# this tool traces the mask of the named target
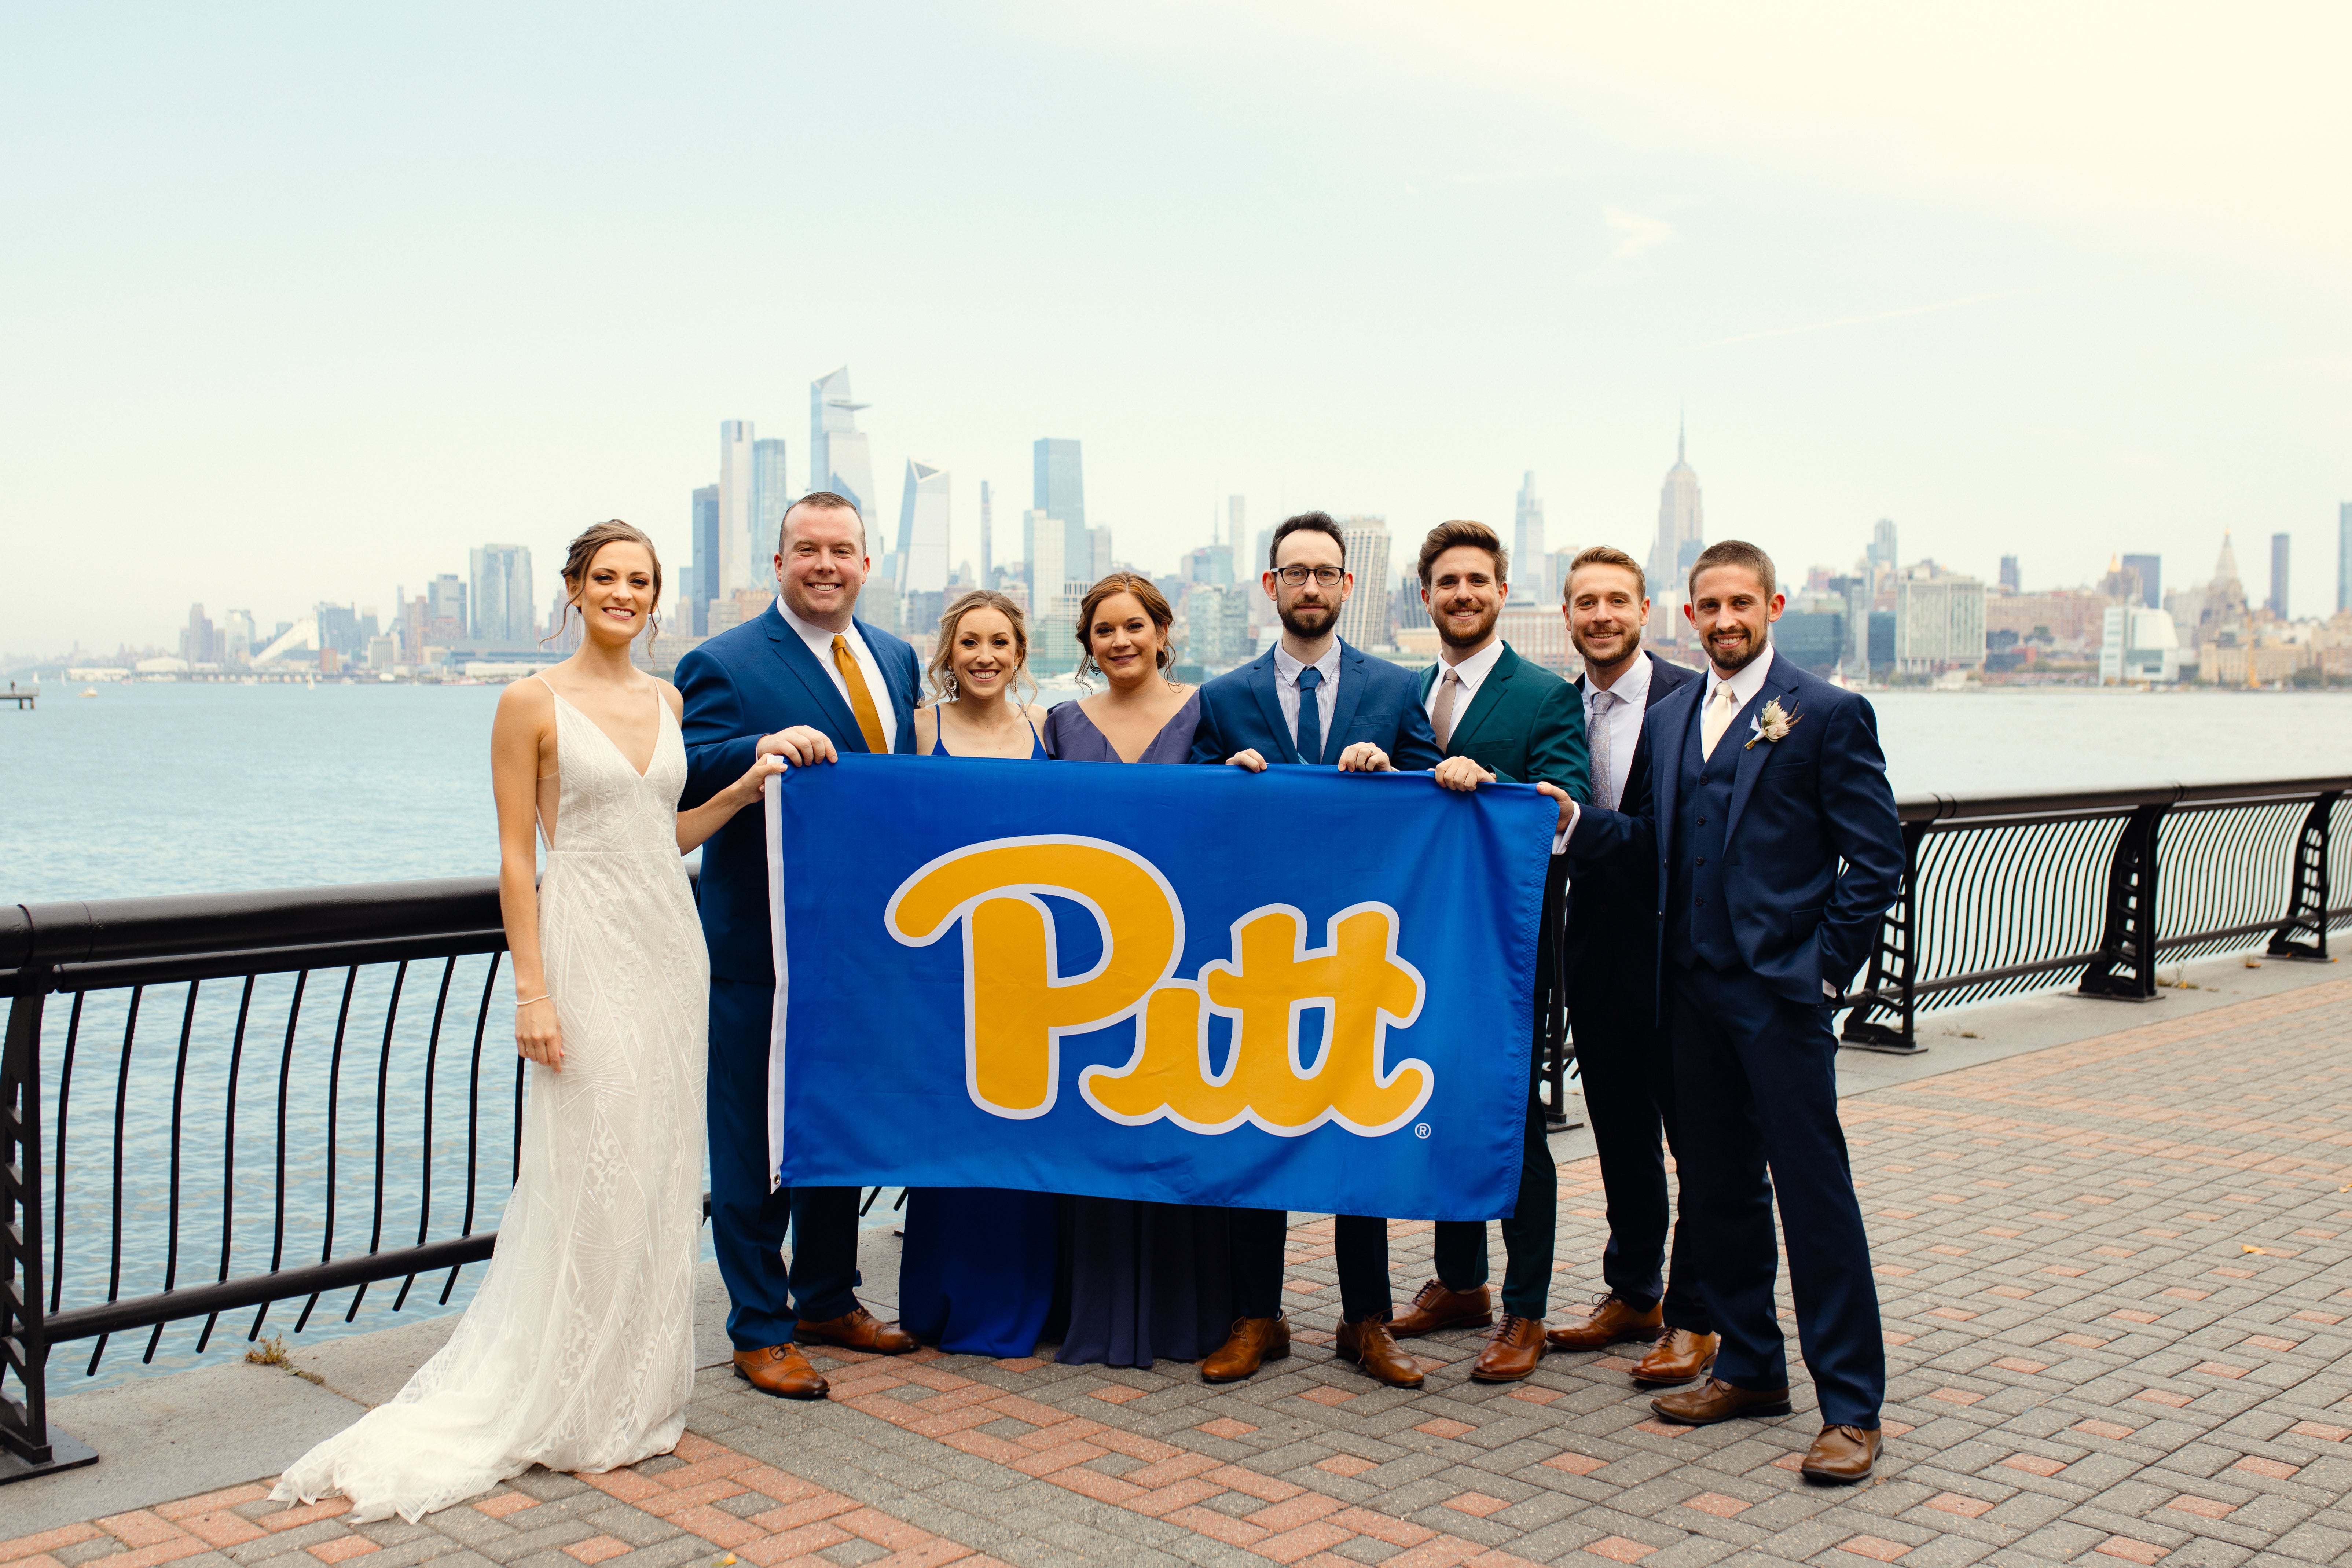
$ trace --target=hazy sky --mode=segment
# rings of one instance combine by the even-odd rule
[[[1045,434],[1084,440],[1089,518],[1111,525],[1119,556],[1164,571],[1235,492],[1259,524],[1305,507],[1383,513],[1400,533],[1465,514],[1507,525],[1522,470],[1537,470],[1555,545],[1610,541],[1645,553],[1683,407],[1711,536],[1752,538],[1790,570],[1853,560],[1878,516],[1897,520],[1904,551],[1988,575],[2014,551],[2030,588],[2083,581],[2116,551],[2161,552],[2168,585],[2204,576],[2230,528],[2253,594],[2266,590],[2269,534],[2294,535],[2296,613],[2334,609],[2336,503],[2352,498],[2352,11],[2340,6],[1220,4],[258,5],[18,5],[0,16],[6,377],[0,384],[0,517],[28,597],[6,648],[171,642],[190,602],[251,607],[265,627],[324,598],[383,609],[487,539],[530,543],[550,593],[560,542],[593,518],[637,521],[683,563],[690,489],[715,478],[719,419],[751,418],[804,468],[808,382],[846,362],[871,431],[887,531],[908,457],[951,469],[957,557],[977,557],[978,481],[995,481],[1000,558],[1029,499],[1029,441]]]

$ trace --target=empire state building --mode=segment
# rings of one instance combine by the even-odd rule
[[[1679,601],[1685,574],[1705,546],[1701,494],[1696,473],[1685,461],[1684,432],[1678,426],[1676,462],[1665,477],[1662,489],[1657,536],[1646,567],[1654,598],[1663,601],[1670,591]]]

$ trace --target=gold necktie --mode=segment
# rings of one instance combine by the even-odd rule
[[[845,637],[837,634],[833,637],[832,650],[835,665],[844,681],[855,718],[868,752],[878,754],[887,752],[878,712],[859,665]]]
[[[1729,682],[1719,682],[1716,689],[1716,700],[1710,701],[1702,716],[1702,759],[1709,759],[1739,708],[1738,698]]]
[[[1460,680],[1457,671],[1450,668],[1444,671],[1441,680],[1438,697],[1432,714],[1435,740],[1442,752],[1449,746],[1454,726],[1454,710],[1460,686]]]

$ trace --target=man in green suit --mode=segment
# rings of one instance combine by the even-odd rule
[[[1431,530],[1418,555],[1422,597],[1441,637],[1441,661],[1423,673],[1421,692],[1444,759],[1437,770],[1438,782],[1461,790],[1495,781],[1550,784],[1580,804],[1591,800],[1583,710],[1579,692],[1561,677],[1521,658],[1496,633],[1507,593],[1508,553],[1493,530],[1480,522],[1454,520]],[[1501,1221],[1507,1253],[1501,1321],[1496,1322],[1491,1302],[1486,1225],[1478,1222],[1441,1222],[1435,1228],[1435,1274],[1390,1329],[1396,1337],[1490,1323],[1494,1329],[1470,1376],[1481,1382],[1517,1381],[1531,1374],[1542,1354],[1554,1253],[1557,1178],[1531,1070],[1522,1172],[1514,1215]],[[1559,936],[1559,877],[1550,879],[1540,923],[1536,989],[1540,999]]]

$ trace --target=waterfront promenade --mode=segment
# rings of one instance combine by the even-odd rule
[[[2352,1549],[2352,979],[2341,966],[2192,964],[2197,985],[2143,1007],[2047,996],[1923,1018],[1924,1058],[1847,1057],[1845,1115],[1885,1304],[1891,1379],[1885,1461],[1873,1484],[1843,1490],[1807,1486],[1793,1468],[1819,1423],[1801,1375],[1793,1416],[1696,1430],[1658,1423],[1624,1376],[1631,1356],[1550,1356],[1525,1384],[1470,1384],[1474,1333],[1414,1342],[1431,1375],[1422,1391],[1388,1391],[1328,1356],[1335,1290],[1328,1220],[1294,1230],[1289,1298],[1301,1352],[1244,1384],[1209,1388],[1182,1363],[1142,1372],[940,1355],[875,1360],[819,1352],[835,1397],[817,1405],[766,1400],[730,1376],[707,1291],[699,1389],[679,1453],[625,1472],[580,1479],[539,1472],[425,1522],[346,1526],[336,1503],[290,1510],[263,1500],[274,1468],[396,1386],[448,1327],[433,1321],[297,1353],[296,1371],[232,1365],[57,1402],[53,1417],[109,1456],[97,1467],[0,1490],[0,1563],[12,1568],[150,1568],[150,1564],[497,1563],[539,1568],[697,1564],[1387,1563],[1401,1568],[1574,1562],[2055,1563],[2342,1563]],[[1591,1288],[1603,1226],[1588,1140],[1556,1136],[1562,1202],[1558,1315]],[[1427,1226],[1398,1225],[1396,1281],[1407,1294],[1427,1270]],[[893,1242],[871,1238],[868,1299],[887,1303]]]

